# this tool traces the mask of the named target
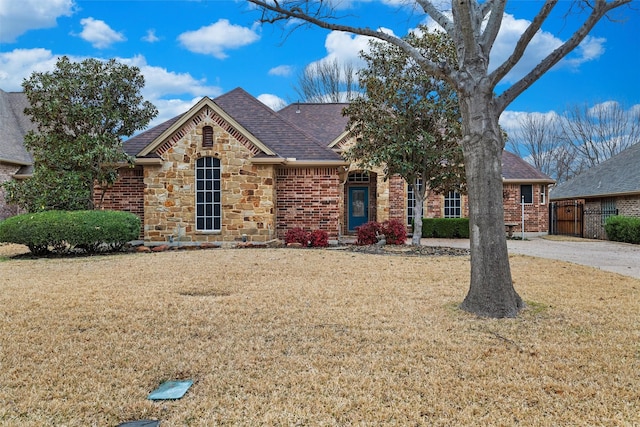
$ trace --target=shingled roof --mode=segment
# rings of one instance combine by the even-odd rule
[[[30,154],[24,146],[24,138],[27,132],[31,130],[36,130],[35,124],[24,114],[24,110],[29,104],[26,95],[22,92],[6,92],[0,89],[0,161],[25,166],[32,165],[33,160]]]
[[[613,157],[591,168],[571,179],[559,185],[550,192],[550,200],[581,199],[618,196],[634,194],[640,194],[640,143],[637,143]]]
[[[346,127],[348,123],[348,117],[343,115],[343,110],[350,104],[344,103],[297,103],[289,105],[277,112],[282,116],[328,146],[346,132]]]
[[[519,182],[528,182],[551,183],[555,182],[552,178],[538,170],[518,156],[504,149],[502,159],[502,173],[504,181]]]
[[[276,155],[259,154],[255,157],[272,157],[282,159],[296,159],[296,161],[319,162],[341,162],[342,158],[315,135],[309,133],[307,129],[298,126],[290,121],[286,117],[271,109],[242,89],[238,88],[207,102],[213,102],[246,131]],[[158,143],[157,139],[185,116],[185,112],[130,139],[124,143],[124,148],[127,153],[133,155],[138,155],[152,144]]]
[[[247,130],[282,158],[293,158],[304,161],[342,161],[341,157],[320,140],[316,138],[278,113],[274,111],[240,88],[237,88],[213,100],[213,101]]]

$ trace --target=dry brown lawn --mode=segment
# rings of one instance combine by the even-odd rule
[[[0,307],[0,426],[113,426],[130,420],[159,419],[162,426],[265,425],[293,426],[408,425],[640,426],[640,281],[586,267],[522,256],[511,257],[515,286],[530,306],[518,319],[492,320],[477,318],[455,308],[467,292],[469,257],[409,257],[307,249],[223,249],[62,259],[6,259],[17,248],[5,245],[0,251]],[[182,400],[155,402],[145,397],[164,380],[188,378],[196,381]]]

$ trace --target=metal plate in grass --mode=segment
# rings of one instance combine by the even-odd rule
[[[160,425],[160,421],[156,420],[140,420],[136,421],[132,421],[119,424],[118,427],[157,427]]]
[[[194,382],[191,380],[177,380],[175,381],[167,381],[163,383],[156,389],[149,394],[148,399],[151,400],[173,400],[182,398],[187,391],[191,386]]]

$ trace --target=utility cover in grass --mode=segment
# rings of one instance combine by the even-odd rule
[[[118,427],[157,427],[160,425],[160,421],[156,420],[140,420],[136,421],[132,421],[119,424]]]
[[[167,381],[163,383],[155,390],[150,393],[148,397],[149,400],[163,400],[178,399],[182,398],[187,391],[191,386],[194,382],[191,380],[181,380],[177,381]]]

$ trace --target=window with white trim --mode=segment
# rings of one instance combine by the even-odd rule
[[[543,205],[546,203],[546,184],[542,184],[540,190],[540,204]]]
[[[461,194],[457,191],[449,191],[444,197],[444,218],[461,218],[462,214]]]
[[[213,157],[203,157],[196,160],[196,231],[221,231],[221,226],[222,213],[221,204],[221,174],[220,159]]]

